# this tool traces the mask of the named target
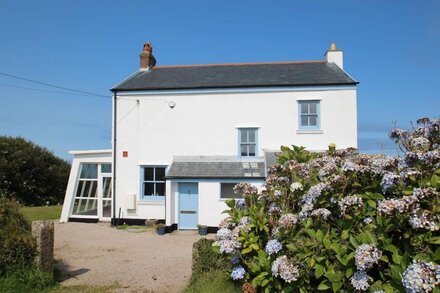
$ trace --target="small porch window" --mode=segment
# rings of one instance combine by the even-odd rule
[[[237,183],[221,183],[221,190],[220,195],[221,199],[230,199],[228,198],[241,199],[242,197],[243,196],[239,194],[235,194],[233,189],[234,187]]]

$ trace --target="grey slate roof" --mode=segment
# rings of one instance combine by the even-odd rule
[[[334,85],[356,85],[358,82],[353,79],[335,64],[322,61],[310,61],[308,62],[272,63],[238,64],[210,65],[205,65],[157,67],[147,71],[139,71],[117,85],[111,91],[157,90],[196,89],[225,88],[265,87],[276,86],[301,86]]]
[[[188,179],[192,178],[205,179],[218,179],[222,178],[237,179],[264,179],[266,175],[265,166],[265,162],[261,160],[249,161],[238,161],[231,158],[225,158],[221,159],[214,157],[211,158],[207,157],[189,157],[185,158],[175,158],[172,163],[166,175],[166,179]]]
[[[277,155],[281,154],[280,153],[280,151],[270,151],[264,150],[265,155],[266,163],[267,168],[276,163],[277,161]]]

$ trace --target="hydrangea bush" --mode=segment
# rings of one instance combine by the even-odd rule
[[[440,150],[439,119],[423,119],[417,120],[417,125],[412,132],[394,128],[389,135],[404,152],[400,157],[359,154],[356,149],[336,150],[336,145],[330,145],[328,151],[321,153],[311,153],[300,147],[283,147],[277,164],[270,167],[264,186],[259,189],[244,183],[237,184],[234,191],[243,195],[243,201],[228,200],[227,219],[221,222],[213,248],[230,260],[233,266],[230,278],[242,283],[247,292],[256,291],[275,292],[313,292],[317,290],[351,292],[439,292],[440,278]]]

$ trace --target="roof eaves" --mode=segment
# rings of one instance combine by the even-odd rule
[[[322,86],[335,86],[352,85],[356,85],[359,83],[353,79],[353,82],[335,83],[311,83],[297,84],[275,85],[253,85],[231,86],[215,86],[209,87],[211,86],[189,87],[170,87],[166,88],[158,87],[143,87],[126,89],[122,88],[113,88],[112,91],[123,91],[127,92],[136,91],[158,91],[181,90],[193,90],[198,89],[196,90],[205,89],[231,89],[238,88],[242,89],[249,88],[261,88],[268,87],[266,88],[275,87],[299,87]]]
[[[140,70],[138,70],[136,71],[121,81],[117,83],[117,84],[112,87],[111,87],[110,91],[114,92],[120,89],[117,88],[122,84],[129,80],[140,72]]]
[[[240,180],[247,179],[245,180],[254,179],[265,179],[265,176],[165,176],[166,179],[220,179],[218,180],[225,179],[235,179]]]

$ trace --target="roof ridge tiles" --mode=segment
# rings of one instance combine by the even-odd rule
[[[214,67],[219,66],[217,67],[226,66],[242,66],[263,65],[278,65],[287,64],[285,65],[294,64],[300,64],[321,63],[327,63],[327,61],[325,60],[308,60],[304,61],[287,61],[265,62],[253,62],[231,63],[206,64],[202,64],[174,65],[169,65],[155,66],[153,69],[179,68],[183,68],[202,67]]]

